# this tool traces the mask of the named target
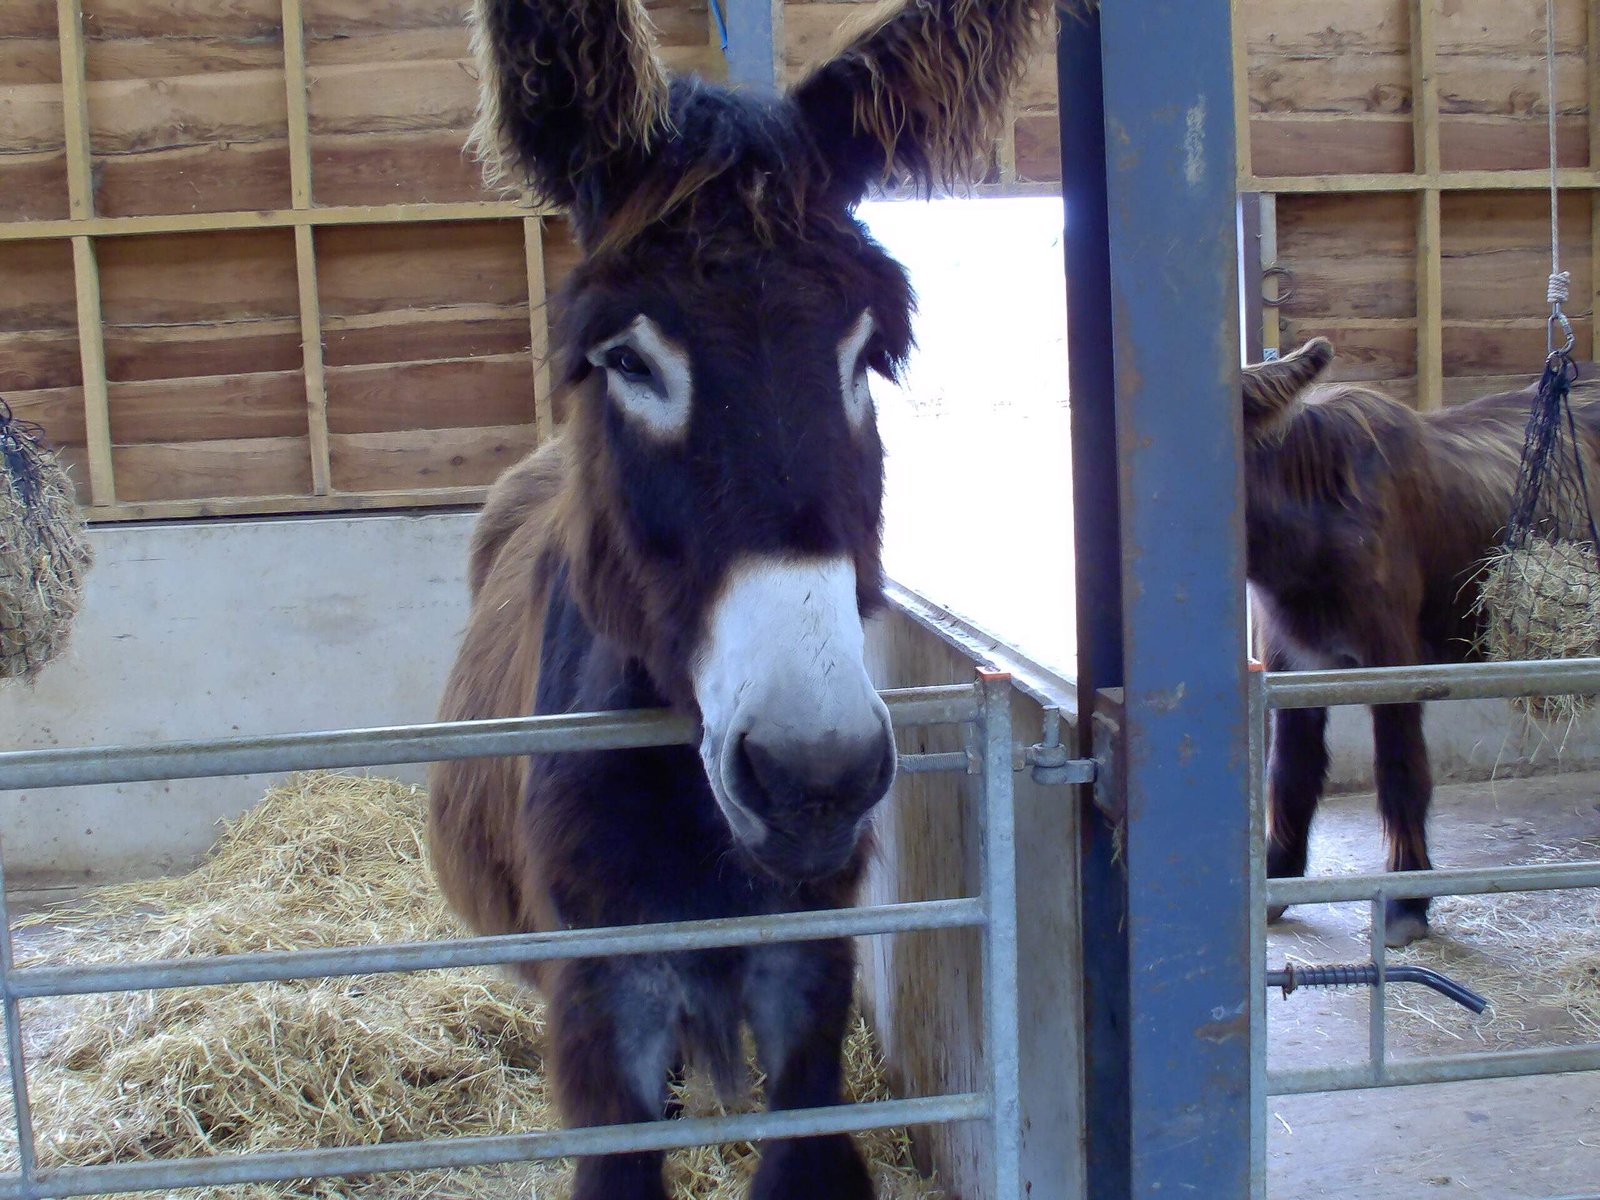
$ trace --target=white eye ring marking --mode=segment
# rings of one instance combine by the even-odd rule
[[[871,311],[865,310],[839,345],[839,365],[842,394],[846,415],[853,429],[860,430],[872,408],[868,371],[861,357],[876,328]]]
[[[590,350],[586,356],[589,363],[606,372],[608,393],[625,417],[650,436],[663,441],[681,438],[688,428],[693,394],[692,370],[686,352],[669,339],[649,317],[640,315],[621,333]],[[652,377],[647,380],[632,379],[610,366],[607,360],[612,351],[625,345],[651,367]]]

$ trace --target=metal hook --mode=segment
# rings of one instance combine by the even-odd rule
[[[1268,307],[1277,307],[1286,302],[1294,293],[1292,281],[1294,277],[1293,272],[1290,268],[1275,264],[1262,269],[1261,276],[1263,284],[1270,278],[1276,277],[1288,281],[1286,286],[1281,286],[1277,297],[1262,296],[1262,304]]]

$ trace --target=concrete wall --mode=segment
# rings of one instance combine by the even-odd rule
[[[101,527],[92,534],[98,556],[68,656],[47,668],[35,686],[0,684],[0,747],[88,745],[406,723],[431,719],[466,614],[465,551],[471,513],[270,519]],[[269,780],[253,777],[0,795],[0,826],[8,868],[21,884],[154,875],[187,865],[211,843],[217,819],[238,813],[260,797]],[[1499,701],[1433,704],[1427,722],[1438,777],[1477,778],[1546,769],[1600,767],[1600,725],[1589,720],[1560,738],[1525,722]],[[1334,787],[1370,786],[1370,731],[1364,711],[1340,710],[1334,721]],[[392,771],[420,781],[419,767]]]
[[[0,745],[10,748],[108,744],[430,721],[466,614],[465,555],[469,513],[347,518],[297,518],[97,528],[92,535],[97,557],[68,654],[45,669],[35,686],[0,685]],[[246,777],[0,794],[0,825],[8,869],[19,884],[155,875],[186,865],[210,845],[218,819],[238,813],[260,798],[269,779]],[[386,771],[421,781],[420,767]]]

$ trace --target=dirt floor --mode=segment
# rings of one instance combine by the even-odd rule
[[[1269,1106],[1269,1197],[1359,1197],[1369,1200],[1456,1196],[1519,1200],[1600,1196],[1600,1072],[1560,1076],[1277,1098]],[[1487,995],[1492,1007],[1478,1017],[1418,988],[1394,986],[1389,999],[1389,1052],[1396,1057],[1521,1048],[1600,1040],[1600,893],[1589,891],[1436,900],[1432,937],[1395,957],[1443,971]],[[1437,866],[1491,866],[1600,858],[1600,772],[1440,787],[1429,832]],[[1304,991],[1269,999],[1269,1062],[1274,1069],[1362,1061],[1367,1054],[1368,993]],[[1294,908],[1269,934],[1269,964],[1367,961],[1368,910],[1366,904]],[[1382,869],[1383,845],[1372,795],[1351,795],[1325,802],[1313,833],[1312,872],[1319,875]]]

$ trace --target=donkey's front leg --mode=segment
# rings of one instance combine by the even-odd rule
[[[1268,825],[1267,864],[1269,878],[1294,877],[1306,874],[1311,826],[1325,786],[1329,762],[1326,741],[1327,710],[1323,708],[1275,710],[1272,714],[1272,731],[1268,765]],[[1269,920],[1277,920],[1285,910],[1280,907],[1269,912]]]
[[[666,1110],[668,1076],[678,1053],[674,1032],[678,1014],[673,976],[663,963],[650,959],[576,960],[564,967],[552,991],[549,1013],[553,1074],[560,1109],[567,1126],[593,1126],[642,1122],[661,1118]],[[658,1151],[581,1158],[577,1162],[571,1200],[668,1200],[662,1176],[664,1155]]]
[[[843,1048],[854,976],[854,954],[849,941],[841,939],[754,950],[743,990],[746,1015],[756,1041],[760,1064],[767,1077],[768,1106],[775,1110],[829,1106],[841,1102]],[[863,1158],[848,1134],[770,1141],[764,1143],[762,1162],[751,1188],[751,1200],[872,1200],[875,1190]]]
[[[1375,753],[1375,771],[1378,802],[1388,842],[1388,870],[1411,871],[1432,869],[1427,842],[1426,823],[1432,795],[1432,779],[1424,732],[1422,704],[1413,703],[1372,706]],[[1387,899],[1385,906],[1386,945],[1398,948],[1429,934],[1428,898]]]

